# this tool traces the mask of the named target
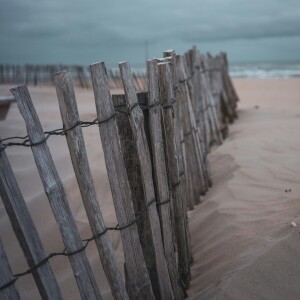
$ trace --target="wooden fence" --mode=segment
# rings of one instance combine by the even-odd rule
[[[71,74],[73,80],[73,84],[77,87],[86,88],[91,88],[92,86],[91,78],[89,68],[85,66],[75,65],[61,65],[63,64],[55,65],[0,65],[0,84],[23,84],[37,86],[53,86],[54,82],[54,74],[59,71],[67,68]],[[137,90],[142,91],[147,89],[146,76],[146,68],[133,68],[132,74]],[[123,89],[122,80],[118,69],[116,68],[108,70],[109,85],[111,89]]]
[[[56,88],[64,128],[44,133],[26,85],[19,86],[11,90],[26,124],[28,135],[20,142],[13,139],[5,139],[0,142],[0,195],[29,267],[23,274],[13,275],[0,239],[0,299],[19,299],[19,294],[14,284],[19,277],[32,274],[42,299],[62,299],[62,294],[52,271],[49,261],[53,256],[62,255],[67,256],[75,276],[81,299],[102,299],[100,285],[96,282],[84,248],[94,240],[114,299],[183,299],[190,282],[192,255],[188,224],[187,212],[200,202],[202,197],[212,185],[213,180],[207,155],[212,145],[220,145],[228,130],[228,123],[235,119],[238,98],[228,74],[228,64],[224,52],[220,56],[200,55],[194,46],[184,55],[177,55],[171,50],[164,52],[164,58],[147,60],[147,91],[138,93],[129,64],[125,62],[118,64],[125,94],[111,96],[106,68],[103,62],[90,65],[90,70],[95,99],[97,118],[92,121],[81,121],[79,118],[71,72],[64,70],[54,74],[53,81]],[[31,147],[37,168],[66,249],[62,252],[46,254],[6,155],[8,148],[17,144]],[[65,135],[78,184],[93,236],[89,239],[82,241],[70,209],[67,197],[47,145],[47,138],[57,134]],[[81,127],[98,125],[118,223],[115,227],[107,227],[103,220],[89,165]],[[123,271],[118,267],[108,235],[108,230],[120,230],[125,263]]]

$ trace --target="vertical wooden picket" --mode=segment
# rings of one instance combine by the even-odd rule
[[[131,192],[129,184],[116,122],[116,113],[112,101],[109,89],[107,74],[104,62],[90,65],[98,119],[100,123],[99,127],[103,150],[114,203],[117,217],[120,227],[132,224],[121,231],[121,235],[124,252],[126,272],[128,280],[127,285],[130,299],[154,299],[152,287],[145,263],[140,242],[136,223],[132,223],[135,217],[131,199]]]
[[[173,239],[173,235],[171,213],[171,209],[170,205],[172,194],[169,190],[169,185],[166,166],[162,127],[162,120],[160,102],[158,75],[158,69],[156,60],[151,60],[147,62],[148,83],[149,83],[148,94],[149,119],[152,153],[153,159],[154,175],[156,184],[158,208],[160,216],[164,246],[164,250],[173,290],[175,299],[183,299],[183,293],[178,283],[178,273],[176,265],[175,247]]]
[[[66,136],[72,162],[75,173],[91,228],[94,236],[106,230],[96,193],[90,169],[81,127],[78,126],[67,132]],[[59,104],[64,127],[67,131],[79,122],[79,116],[73,83],[69,71],[62,71],[54,75],[54,82],[56,87]],[[128,299],[128,297],[124,283],[120,272],[118,269],[110,241],[106,233],[95,240],[102,264],[106,275],[111,288],[112,293],[115,299]]]
[[[5,151],[0,151],[0,195],[14,231],[28,263],[29,267],[33,267],[43,260],[46,257],[42,244],[35,226],[28,210],[24,199],[20,190],[12,169],[6,154]],[[62,296],[52,270],[49,262],[48,262],[34,270],[32,274],[36,283],[41,296],[44,299],[48,299],[53,298],[58,299],[62,299]],[[0,148],[3,146],[0,142]]]
[[[44,188],[60,230],[67,253],[75,253],[72,255],[68,256],[74,273],[82,299],[102,299],[101,295],[99,290],[90,265],[87,258],[85,251],[79,251],[83,245],[73,216],[71,212],[63,186],[58,174],[48,147],[45,140],[45,136],[37,114],[34,107],[28,90],[26,86],[19,86],[11,90],[14,95],[20,111],[24,119],[31,142],[38,144],[31,148]]]
[[[160,297],[163,299],[171,299],[173,296],[170,279],[164,254],[159,220],[156,206],[149,204],[155,201],[155,194],[152,175],[152,168],[148,144],[143,126],[143,114],[138,105],[138,101],[129,65],[127,62],[119,63],[120,70],[125,92],[126,102],[129,109],[131,126],[136,143],[139,162],[141,167],[141,175],[143,184],[145,200],[145,207],[149,205],[147,213],[149,220],[148,226],[151,238],[148,242],[148,247],[153,249],[153,259],[150,276],[153,283],[154,281],[153,287],[156,297]]]
[[[174,204],[175,220],[174,225],[176,229],[176,234],[178,254],[178,260],[180,277],[185,286],[187,287],[189,282],[190,276],[189,258],[188,249],[186,225],[186,218],[185,211],[183,208],[182,196],[180,186],[180,178],[178,160],[175,137],[175,130],[173,106],[172,101],[174,98],[173,82],[172,81],[170,69],[168,63],[159,63],[158,66],[159,75],[160,97],[163,108],[163,120],[165,135],[165,142],[167,161],[167,168]]]

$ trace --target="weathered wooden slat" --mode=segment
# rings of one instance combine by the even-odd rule
[[[188,188],[188,174],[186,171],[186,161],[185,157],[183,144],[184,144],[183,134],[180,123],[180,110],[179,101],[176,101],[176,93],[178,82],[176,72],[176,54],[174,50],[168,50],[164,51],[164,55],[165,59],[168,59],[171,75],[173,86],[171,97],[176,103],[172,103],[172,107],[174,114],[174,123],[175,139],[176,147],[178,162],[178,169],[179,173],[180,185],[179,185],[181,197],[183,212],[180,212],[185,219],[185,225],[187,241],[187,245],[189,256],[189,261],[193,261],[190,240],[189,228],[187,212],[188,206],[188,200],[190,196],[190,192]],[[180,230],[176,229],[178,233],[176,234],[180,235]],[[175,223],[175,229],[176,227],[176,221]]]
[[[131,197],[135,213],[139,212],[143,209],[142,202],[143,204],[142,198],[144,197],[142,183],[140,173],[140,167],[137,155],[137,152],[132,130],[130,124],[127,106],[125,98],[125,94],[112,94],[112,100],[113,104],[120,114],[116,120],[125,165],[131,192]],[[145,218],[141,218],[137,224],[139,235],[144,235],[148,234],[144,231]],[[144,100],[148,98],[145,96],[143,100],[143,105],[148,105]],[[140,93],[138,93],[138,98],[141,98]]]
[[[143,125],[144,119],[142,111],[138,105],[138,101],[129,65],[127,62],[119,63],[120,70],[125,92],[126,102],[129,109],[131,126],[136,143],[139,162],[141,167],[141,175],[143,184],[145,200],[144,207],[149,206],[147,213],[149,220],[148,226],[151,238],[148,242],[148,247],[153,249],[153,252],[152,265],[147,265],[153,285],[154,292],[157,298],[164,299],[172,299],[173,295],[170,279],[164,254],[161,230],[156,205],[150,205],[155,199],[155,194],[152,173],[151,160],[147,141]]]
[[[219,57],[213,57],[209,55],[207,56],[207,60],[206,62],[210,69],[211,91],[218,121],[221,133],[222,133],[222,137],[224,137],[223,133],[224,131],[224,125],[227,126],[223,122],[221,107],[221,94],[223,89],[222,78],[221,70],[220,61]]]
[[[174,50],[168,50],[164,52],[165,62],[169,62],[169,67],[170,69],[173,87],[173,95],[172,93],[173,100],[172,107],[174,114],[174,122],[175,130],[174,128],[176,147],[177,155],[178,159],[178,163],[180,182],[180,186],[182,198],[183,206],[186,214],[187,210],[187,206],[188,192],[186,183],[185,166],[186,162],[184,158],[182,144],[184,143],[183,138],[183,134],[180,123],[180,108],[179,103],[176,99],[176,95],[175,95],[178,85],[176,71],[176,54]]]
[[[201,66],[201,78],[202,82],[203,96],[205,100],[206,106],[206,113],[208,117],[209,121],[210,129],[211,134],[210,135],[211,139],[208,146],[210,147],[213,143],[218,144],[222,144],[223,141],[217,117],[216,108],[214,102],[214,100],[212,94],[212,87],[210,75],[211,74],[210,67],[207,60],[207,55],[202,55],[201,58],[202,63]]]
[[[223,143],[222,142],[222,138],[220,128],[217,117],[216,109],[210,87],[210,71],[206,61],[206,56],[202,55],[201,57],[203,60],[200,65],[198,54],[195,46],[189,51],[189,55],[191,63],[192,84],[194,91],[194,100],[192,102],[194,108],[196,123],[200,132],[201,140],[206,141],[206,145],[206,150],[209,150],[209,147],[212,142],[219,144]],[[210,130],[206,135],[206,140],[204,139],[205,137],[202,132],[203,128],[203,119],[205,122],[205,130]],[[202,113],[198,102],[203,102],[203,106],[204,108]],[[199,124],[201,120],[202,124]]]
[[[183,299],[183,292],[179,284],[179,276],[176,263],[175,248],[173,237],[173,235],[170,203],[163,203],[171,200],[172,195],[169,190],[169,186],[166,167],[162,129],[162,122],[159,91],[158,78],[158,71],[157,62],[154,60],[147,61],[148,85],[149,83],[148,94],[148,106],[153,108],[149,108],[149,121],[151,141],[152,152],[154,172],[155,183],[157,194],[157,198],[158,208],[161,224],[165,255],[175,299]],[[159,106],[155,106],[158,104],[159,102]]]
[[[179,81],[176,98],[179,102],[181,109],[182,116],[181,117],[181,122],[184,138],[184,145],[186,148],[186,155],[188,172],[191,174],[193,182],[189,187],[190,189],[194,191],[194,199],[190,199],[196,204],[200,202],[200,194],[204,194],[207,190],[206,176],[205,171],[203,167],[203,159],[202,150],[200,147],[199,134],[197,131],[192,109],[191,102],[188,91],[188,87],[186,82],[187,76],[185,72],[183,63],[182,56],[177,56],[177,63],[176,68]]]
[[[199,154],[201,158],[202,166],[205,173],[205,180],[207,185],[211,185],[210,167],[207,158],[207,153],[209,149],[209,140],[211,135],[210,132],[209,121],[207,111],[208,109],[206,101],[204,89],[201,83],[201,77],[204,71],[201,67],[200,56],[195,46],[189,51],[190,60],[192,72],[191,86],[192,84],[194,91],[194,111],[195,121],[197,129],[197,133],[198,138],[196,140],[199,145],[198,147],[200,150]]]
[[[0,282],[0,286],[2,286],[9,282],[9,281],[13,279],[13,278],[10,266],[5,252],[3,246],[1,239],[0,240],[0,267],[1,271]],[[0,291],[0,298],[3,300],[12,300],[12,299],[16,300],[20,299],[19,293],[18,292],[14,284],[13,284],[8,287]]]
[[[232,81],[230,76],[229,75],[229,66],[228,62],[227,55],[225,52],[221,52],[221,54],[220,55],[222,60],[223,60],[226,73],[229,83],[230,88],[232,93],[233,98],[234,108],[236,108],[237,104],[237,103],[239,100],[239,98],[235,89]]]
[[[192,102],[192,106],[193,106],[196,123],[198,126],[199,121],[198,108],[198,102],[200,98],[200,86],[198,80],[197,81],[198,77],[199,67],[197,63],[197,50],[195,46],[192,46],[194,47],[190,50],[189,51],[189,56],[191,68],[191,80],[193,88],[194,89],[193,98],[191,98]]]
[[[120,116],[117,119],[118,128],[127,172],[130,186],[132,193],[132,199],[134,204],[134,208],[136,212],[140,211],[144,206],[142,205],[144,196],[140,167],[138,159],[136,145],[130,125],[129,117],[127,113],[128,112],[124,93],[119,95],[112,95],[113,102],[116,108],[124,113]],[[150,256],[148,245],[149,238],[149,230],[147,230],[147,218],[142,218],[138,223],[138,228],[141,241],[143,249],[143,252],[146,251],[147,256]],[[146,106],[148,102],[148,97],[147,93],[137,93],[139,104],[142,106]],[[149,130],[149,121],[148,110],[144,111],[145,123],[144,122],[146,134]],[[174,227],[176,222],[172,222]],[[150,139],[149,137],[148,142],[151,143]],[[148,135],[150,136],[150,132]]]
[[[180,63],[182,64],[182,71],[184,75],[185,73],[186,79],[186,85],[188,88],[191,105],[188,105],[189,108],[191,112],[190,119],[191,117],[191,122],[196,124],[197,127],[197,124],[195,115],[195,111],[193,102],[197,102],[196,95],[196,86],[200,86],[200,82],[194,82],[196,81],[192,79],[196,77],[196,72],[200,72],[200,70],[198,69],[194,69],[194,65],[195,63],[193,60],[193,54],[192,50],[191,50],[186,53],[186,55],[181,57]],[[205,108],[203,113],[205,116],[204,118],[207,123],[207,127],[210,131],[209,132],[209,137],[211,137],[210,122],[210,120],[207,112],[208,108],[206,101],[204,105]],[[203,142],[203,137],[202,132],[200,128],[197,128],[197,135],[200,139],[201,149],[203,150],[204,143]],[[199,101],[207,100],[204,98],[200,97]],[[201,92],[203,87],[199,87]],[[201,152],[200,155],[202,156]]]
[[[101,123],[99,127],[103,150],[114,203],[117,217],[120,227],[130,224],[135,218],[134,212],[131,199],[132,198],[121,147],[115,116],[115,111],[110,94],[106,69],[103,62],[90,65],[98,119]],[[154,299],[154,295],[144,259],[140,242],[136,223],[120,231],[121,235],[125,258],[126,272],[128,280],[126,283],[130,299]]]
[[[186,85],[187,83],[189,93],[190,101],[191,99],[192,108],[194,108],[193,101],[195,92],[194,91],[194,86],[192,80],[194,73],[193,67],[192,63],[191,50],[190,50],[183,55],[182,56],[182,61],[185,72],[187,76]]]
[[[167,162],[167,168],[169,180],[172,190],[172,196],[174,203],[175,220],[177,245],[179,270],[180,277],[185,286],[188,286],[190,278],[189,258],[187,246],[186,223],[186,216],[183,208],[182,197],[180,186],[180,178],[175,136],[175,129],[173,107],[174,92],[170,69],[168,63],[158,63],[158,71],[161,103],[164,108],[163,111],[163,120],[165,135],[165,142]]]
[[[67,132],[66,137],[73,166],[89,222],[94,236],[106,230],[99,204],[90,169],[81,126],[78,126]],[[54,83],[56,87],[57,95],[59,101],[60,111],[64,127],[67,131],[80,121],[77,106],[73,83],[69,71],[62,71],[54,74]],[[128,299],[126,288],[116,262],[108,235],[104,234],[95,240],[102,264],[109,283],[111,288],[112,293],[115,299]]]
[[[220,54],[222,65],[222,75],[223,87],[222,98],[221,98],[223,106],[223,111],[230,123],[234,122],[235,116],[235,112],[234,110],[235,108],[233,104],[235,97],[232,90],[230,79],[228,73],[228,68],[226,62],[226,58],[223,53]]]
[[[25,203],[25,201],[20,190],[5,151],[0,152],[0,195],[14,231],[25,256],[28,264],[31,269],[46,257],[42,244],[35,226]],[[36,283],[42,299],[48,299],[52,298],[59,299],[63,299],[55,278],[54,276],[49,262],[48,262],[34,270],[32,274]],[[0,148],[2,146],[0,142]]]
[[[199,76],[200,81],[199,82],[201,93],[201,97],[200,97],[203,107],[202,115],[205,120],[205,127],[206,135],[208,132],[209,136],[205,136],[208,138],[206,143],[206,145],[201,137],[201,132],[199,129],[195,132],[196,136],[196,141],[198,146],[197,149],[199,152],[199,156],[201,159],[202,165],[205,175],[205,181],[207,186],[210,187],[212,186],[212,177],[210,164],[208,160],[208,154],[210,142],[212,135],[212,127],[210,123],[214,121],[209,112],[211,108],[207,100],[207,92],[206,94],[207,87],[202,85],[204,81],[203,76],[207,72],[203,68],[201,61],[199,51],[196,56],[196,60],[199,67],[197,69]],[[191,123],[194,124],[194,117],[191,118]]]
[[[196,116],[191,114],[191,123],[196,125],[197,129],[195,133],[196,135],[196,140],[198,145],[197,149],[199,152],[199,156],[201,159],[202,165],[205,175],[205,180],[207,185],[211,187],[212,183],[209,163],[207,159],[207,154],[209,147],[213,131],[211,129],[211,125],[212,119],[209,112],[210,107],[207,102],[206,96],[205,89],[202,84],[202,76],[207,71],[202,69],[199,54],[195,46],[190,52],[191,61],[192,67],[192,74],[193,80],[191,81],[195,92],[196,112],[198,120],[197,123]]]
[[[170,63],[169,67],[171,72],[174,89],[175,95],[174,93],[175,104],[173,105],[174,115],[175,137],[178,160],[179,171],[181,184],[180,185],[182,201],[184,205],[183,207],[186,208],[190,203],[190,199],[194,199],[194,190],[190,188],[191,184],[191,180],[192,176],[189,174],[189,170],[187,168],[187,161],[185,149],[186,145],[185,144],[184,135],[181,118],[182,114],[182,107],[179,100],[177,96],[178,90],[179,82],[176,70],[176,55],[174,51],[173,52],[169,51],[165,51],[163,55],[170,55]],[[189,207],[192,209],[193,205]]]
[[[73,216],[71,212],[63,186],[56,169],[45,138],[42,127],[26,86],[19,86],[11,90],[14,95],[20,111],[26,124],[28,134],[32,142],[39,144],[32,147],[32,151],[38,171],[40,175],[44,188],[54,214],[57,223],[62,236],[67,253],[72,253],[81,249],[83,245]],[[68,256],[76,279],[80,294],[83,299],[100,299],[102,298],[97,285],[90,265],[87,258],[85,251],[81,251],[73,255]]]
[[[206,147],[204,148],[205,152],[208,152],[209,148],[209,142],[211,138],[210,134],[210,128],[209,123],[208,116],[206,112],[207,111],[207,107],[205,95],[202,82],[203,69],[201,66],[201,61],[200,54],[197,50],[195,57],[195,65],[194,84],[197,88],[197,99],[195,99],[196,103],[196,120],[197,124],[200,129],[199,133],[201,138],[202,144]]]
[[[117,95],[112,95],[112,101],[118,111],[122,112],[117,119],[117,123],[123,155],[125,165],[131,192],[131,197],[135,213],[137,214],[145,208],[144,194],[143,185],[141,177],[141,170],[138,158],[137,149],[132,129],[130,125],[130,119],[128,112],[125,96],[125,94],[121,94]],[[148,242],[151,237],[147,224],[148,224],[148,217],[145,213],[137,224],[140,241],[147,266],[153,264],[152,248],[148,247]],[[141,106],[146,106],[148,100],[147,93],[137,93],[138,101]],[[144,124],[147,139],[150,143],[150,136],[148,123],[146,120]],[[148,112],[144,111],[145,121],[148,117]]]

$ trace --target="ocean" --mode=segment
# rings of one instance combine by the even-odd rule
[[[300,77],[300,61],[264,62],[243,62],[239,63],[230,61],[230,56],[229,59],[229,72],[231,77],[236,78],[256,78],[260,79],[275,78],[289,78]],[[138,74],[145,74],[147,69],[141,64],[133,65],[132,69]],[[118,73],[118,68],[112,68],[113,71]]]
[[[259,62],[253,63],[255,62],[247,63],[230,63],[230,75],[235,78],[257,78],[261,79],[272,78],[285,78],[300,77],[300,61],[292,62]]]

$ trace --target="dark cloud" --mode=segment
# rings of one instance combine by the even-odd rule
[[[283,37],[300,36],[300,15],[295,18],[270,18],[263,20],[256,19],[254,23],[253,20],[245,20],[232,24],[214,25],[209,27],[201,26],[193,27],[184,29],[181,33],[182,38],[187,41],[216,41],[225,40],[248,39],[255,39],[279,37]]]
[[[140,0],[54,0],[50,1],[30,0],[1,0],[0,7],[0,34],[1,38],[0,55],[0,62],[21,63],[28,62],[45,63],[50,62],[87,63],[99,56],[108,61],[116,61],[127,57],[135,62],[142,62],[144,58],[144,46],[147,39],[149,46],[150,54],[155,56],[166,47],[173,47],[180,50],[195,43],[204,48],[223,49],[222,45],[226,45],[229,49],[245,41],[286,39],[293,42],[296,49],[300,44],[300,0],[294,0],[193,0],[180,1],[176,0],[152,1]],[[291,57],[291,53],[286,53],[287,58]],[[261,48],[263,54],[266,48]],[[256,55],[259,57],[259,48]]]

